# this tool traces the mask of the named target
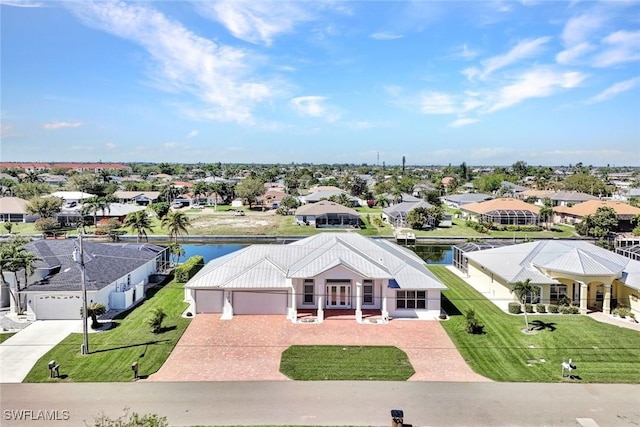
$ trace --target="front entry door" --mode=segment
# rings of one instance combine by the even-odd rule
[[[332,284],[327,286],[327,308],[351,308],[351,286],[346,284],[345,285],[339,284]]]

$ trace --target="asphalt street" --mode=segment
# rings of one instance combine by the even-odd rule
[[[640,385],[584,384],[460,383],[410,382],[253,382],[148,383],[141,382],[125,383],[1,384],[0,388],[1,426],[6,427],[29,426],[80,426],[91,425],[96,416],[103,413],[111,417],[119,416],[125,407],[141,414],[152,413],[166,416],[171,426],[216,425],[354,425],[387,426],[391,424],[390,409],[403,409],[405,425],[422,426],[640,426]]]

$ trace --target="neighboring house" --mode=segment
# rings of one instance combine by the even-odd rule
[[[490,223],[498,225],[539,225],[539,207],[527,203],[521,200],[512,198],[499,198],[483,202],[466,204],[461,207],[463,217],[480,222]]]
[[[560,206],[570,206],[592,200],[599,200],[599,198],[589,194],[576,191],[558,191],[549,193],[544,197],[540,200],[536,201],[536,204],[544,205],[544,199],[547,198],[551,200],[553,207]]]
[[[63,199],[64,203],[70,205],[74,203],[80,203],[84,200],[89,198],[96,197],[96,195],[79,191],[57,191],[52,193],[48,196],[42,196],[45,197],[58,197]]]
[[[434,207],[433,205],[425,201],[411,202],[406,202],[406,201],[387,207],[382,210],[382,217],[384,221],[397,228],[409,227],[407,220],[409,212],[417,208],[421,208],[430,209]]]
[[[134,203],[140,205],[148,205],[152,203],[156,203],[159,201],[160,193],[159,191],[115,191],[113,194],[114,197],[118,199],[120,203]]]
[[[417,184],[415,184],[413,189],[412,196],[418,197],[421,198],[425,197],[428,193],[435,191],[441,191],[433,185],[431,182],[421,182]]]
[[[613,209],[616,213],[618,217],[618,226],[615,231],[625,232],[633,230],[635,226],[633,220],[636,215],[640,215],[640,209],[624,202],[616,201],[591,200],[569,207],[565,206],[561,206],[554,208],[556,222],[571,224],[581,223],[585,216],[590,215],[592,216],[596,214],[598,208],[603,207],[607,207]]]
[[[500,189],[498,191],[504,196],[516,197],[520,197],[521,193],[528,190],[528,187],[523,186],[519,185],[506,181],[502,181]]]
[[[424,200],[420,198],[407,193],[402,193],[396,196],[391,193],[384,193],[383,196],[385,196],[389,204],[394,204],[406,202],[410,202],[415,203],[423,201]]]
[[[443,201],[449,207],[457,209],[464,205],[486,201],[493,199],[493,196],[487,194],[479,193],[466,193],[462,194],[454,194],[441,197]]]
[[[295,214],[296,223],[300,225],[309,225],[318,228],[342,228],[361,227],[361,222],[360,217],[357,211],[348,207],[336,203],[324,200],[319,202],[310,204],[303,205],[296,209]]]
[[[336,189],[320,190],[301,197],[302,203],[310,204],[311,203],[316,203],[322,200],[327,200],[333,196],[337,197],[342,195],[346,195],[351,202],[353,206],[359,206],[359,198],[351,196],[345,191],[337,188]]]
[[[584,315],[588,309],[602,311],[607,314],[618,304],[625,304],[640,316],[640,261],[636,261],[584,241],[568,240],[550,240],[510,245],[482,250],[482,245],[467,244],[454,247],[454,265],[464,273],[482,293],[490,295],[491,299],[502,302],[502,308],[506,309],[508,302],[517,300],[511,290],[514,284],[528,279],[540,288],[540,302],[545,304],[558,302],[563,296],[568,296]]]
[[[324,309],[355,310],[356,321],[362,322],[362,310],[378,310],[384,319],[391,317],[403,318],[436,319],[440,314],[441,291],[447,289],[425,266],[425,262],[410,250],[383,239],[371,239],[355,233],[322,233],[285,245],[253,245],[211,261],[185,285],[185,300],[190,303],[192,313],[220,313],[222,319],[231,319],[234,315],[257,314],[280,314],[294,322],[298,321],[298,310],[314,310],[320,323],[324,317]]]
[[[264,195],[258,197],[257,203],[267,208],[278,208],[282,200],[289,195],[279,188],[271,187],[266,190]]]
[[[149,277],[163,270],[168,260],[168,248],[150,244],[120,243],[101,243],[84,240],[83,247],[87,296],[88,302],[101,303],[108,309],[126,309],[143,299],[149,284]],[[20,292],[21,304],[27,307],[27,317],[32,320],[57,319],[79,319],[82,302],[82,277],[80,264],[73,260],[74,251],[78,254],[79,248],[77,239],[63,239],[61,240],[38,240],[27,244],[26,249],[38,256],[35,273],[27,278],[28,286]],[[15,276],[5,271],[5,278],[15,290]],[[15,305],[12,297],[10,304]]]
[[[55,186],[61,186],[67,183],[69,181],[68,180],[67,176],[62,175],[58,175],[46,173],[42,173],[44,174],[39,174],[38,176],[42,182]]]
[[[27,214],[26,207],[29,202],[26,200],[16,197],[0,197],[0,222],[33,222],[39,217]]]
[[[126,204],[120,203],[110,203],[109,208],[104,210],[98,209],[96,216],[98,223],[104,222],[106,220],[114,218],[118,219],[122,223],[126,217],[128,215],[135,212],[142,211],[146,210],[146,206],[127,203]],[[91,216],[92,218],[94,214],[91,210],[91,212],[86,213],[86,216]]]

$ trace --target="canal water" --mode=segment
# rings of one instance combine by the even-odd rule
[[[203,256],[205,263],[213,259],[220,257],[248,246],[243,244],[186,244],[181,245],[186,254],[178,261],[183,262],[190,257],[195,255],[199,255]],[[452,245],[416,245],[408,247],[418,254],[427,264],[444,264],[448,265],[452,264]]]

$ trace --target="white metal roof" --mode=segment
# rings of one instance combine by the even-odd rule
[[[253,245],[218,258],[211,261],[184,286],[192,289],[215,288],[240,289],[280,288],[289,287],[291,278],[313,278],[329,270],[340,266],[348,269],[365,278],[376,279],[395,279],[399,288],[410,289],[447,289],[431,272],[426,269],[424,261],[411,251],[388,241],[367,238],[356,233],[322,233],[285,245]]]
[[[468,259],[473,260],[510,283],[515,283],[519,281],[529,279],[534,283],[558,283],[547,275],[542,271],[553,271],[575,276],[576,278],[602,276],[616,278],[630,287],[640,290],[640,262],[631,259],[584,241],[564,240],[555,240],[551,241],[540,241],[502,247],[466,253]]]

